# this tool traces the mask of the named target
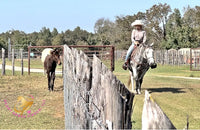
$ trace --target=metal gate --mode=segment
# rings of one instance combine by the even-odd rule
[[[100,59],[101,59],[103,63],[107,65],[108,67],[109,69],[110,67],[111,71],[114,71],[114,58],[115,60],[114,53],[115,49],[114,46],[108,45],[99,46],[93,45],[69,45],[70,49],[72,47],[78,49],[76,50],[81,50],[90,58],[92,58],[94,54]]]
[[[92,45],[94,46],[88,45],[72,45],[68,47],[72,48],[76,48],[77,50],[81,50],[90,58],[92,58],[94,54],[106,64],[111,70],[112,71],[114,71],[114,50],[115,50],[114,46],[108,45],[98,46]],[[63,49],[63,45],[60,45],[56,46],[28,46],[28,73],[30,76],[30,57],[31,49],[42,48],[59,48]]]
[[[200,71],[200,48],[191,48],[190,51],[190,70],[193,71]]]

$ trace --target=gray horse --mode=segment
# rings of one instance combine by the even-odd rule
[[[130,64],[128,68],[129,68],[131,77],[128,84],[130,85],[130,81],[131,81],[132,89],[133,92],[134,90],[134,81],[136,82],[136,86],[135,91],[137,94],[141,94],[141,87],[143,80],[143,78],[145,74],[151,66],[152,69],[157,67],[157,65],[154,60],[153,53],[154,52],[152,48],[153,44],[153,42],[151,45],[147,45],[141,44],[138,46],[136,46],[131,56],[130,60]]]

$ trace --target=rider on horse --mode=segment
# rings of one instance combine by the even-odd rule
[[[126,70],[129,64],[129,61],[131,60],[129,60],[132,53],[136,45],[137,46],[141,44],[144,44],[146,41],[146,33],[143,29],[144,24],[143,23],[141,20],[136,20],[130,25],[135,27],[135,30],[134,28],[131,35],[131,39],[132,43],[127,52],[126,59],[125,57],[125,62],[122,67],[125,71]]]

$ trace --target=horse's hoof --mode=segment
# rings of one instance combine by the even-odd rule
[[[136,94],[141,95],[141,92],[139,91],[136,92],[138,93]]]
[[[135,94],[137,94],[137,91],[135,90],[132,92]]]

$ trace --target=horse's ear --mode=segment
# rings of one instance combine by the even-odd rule
[[[151,47],[155,44],[153,43],[152,43],[148,46]]]

